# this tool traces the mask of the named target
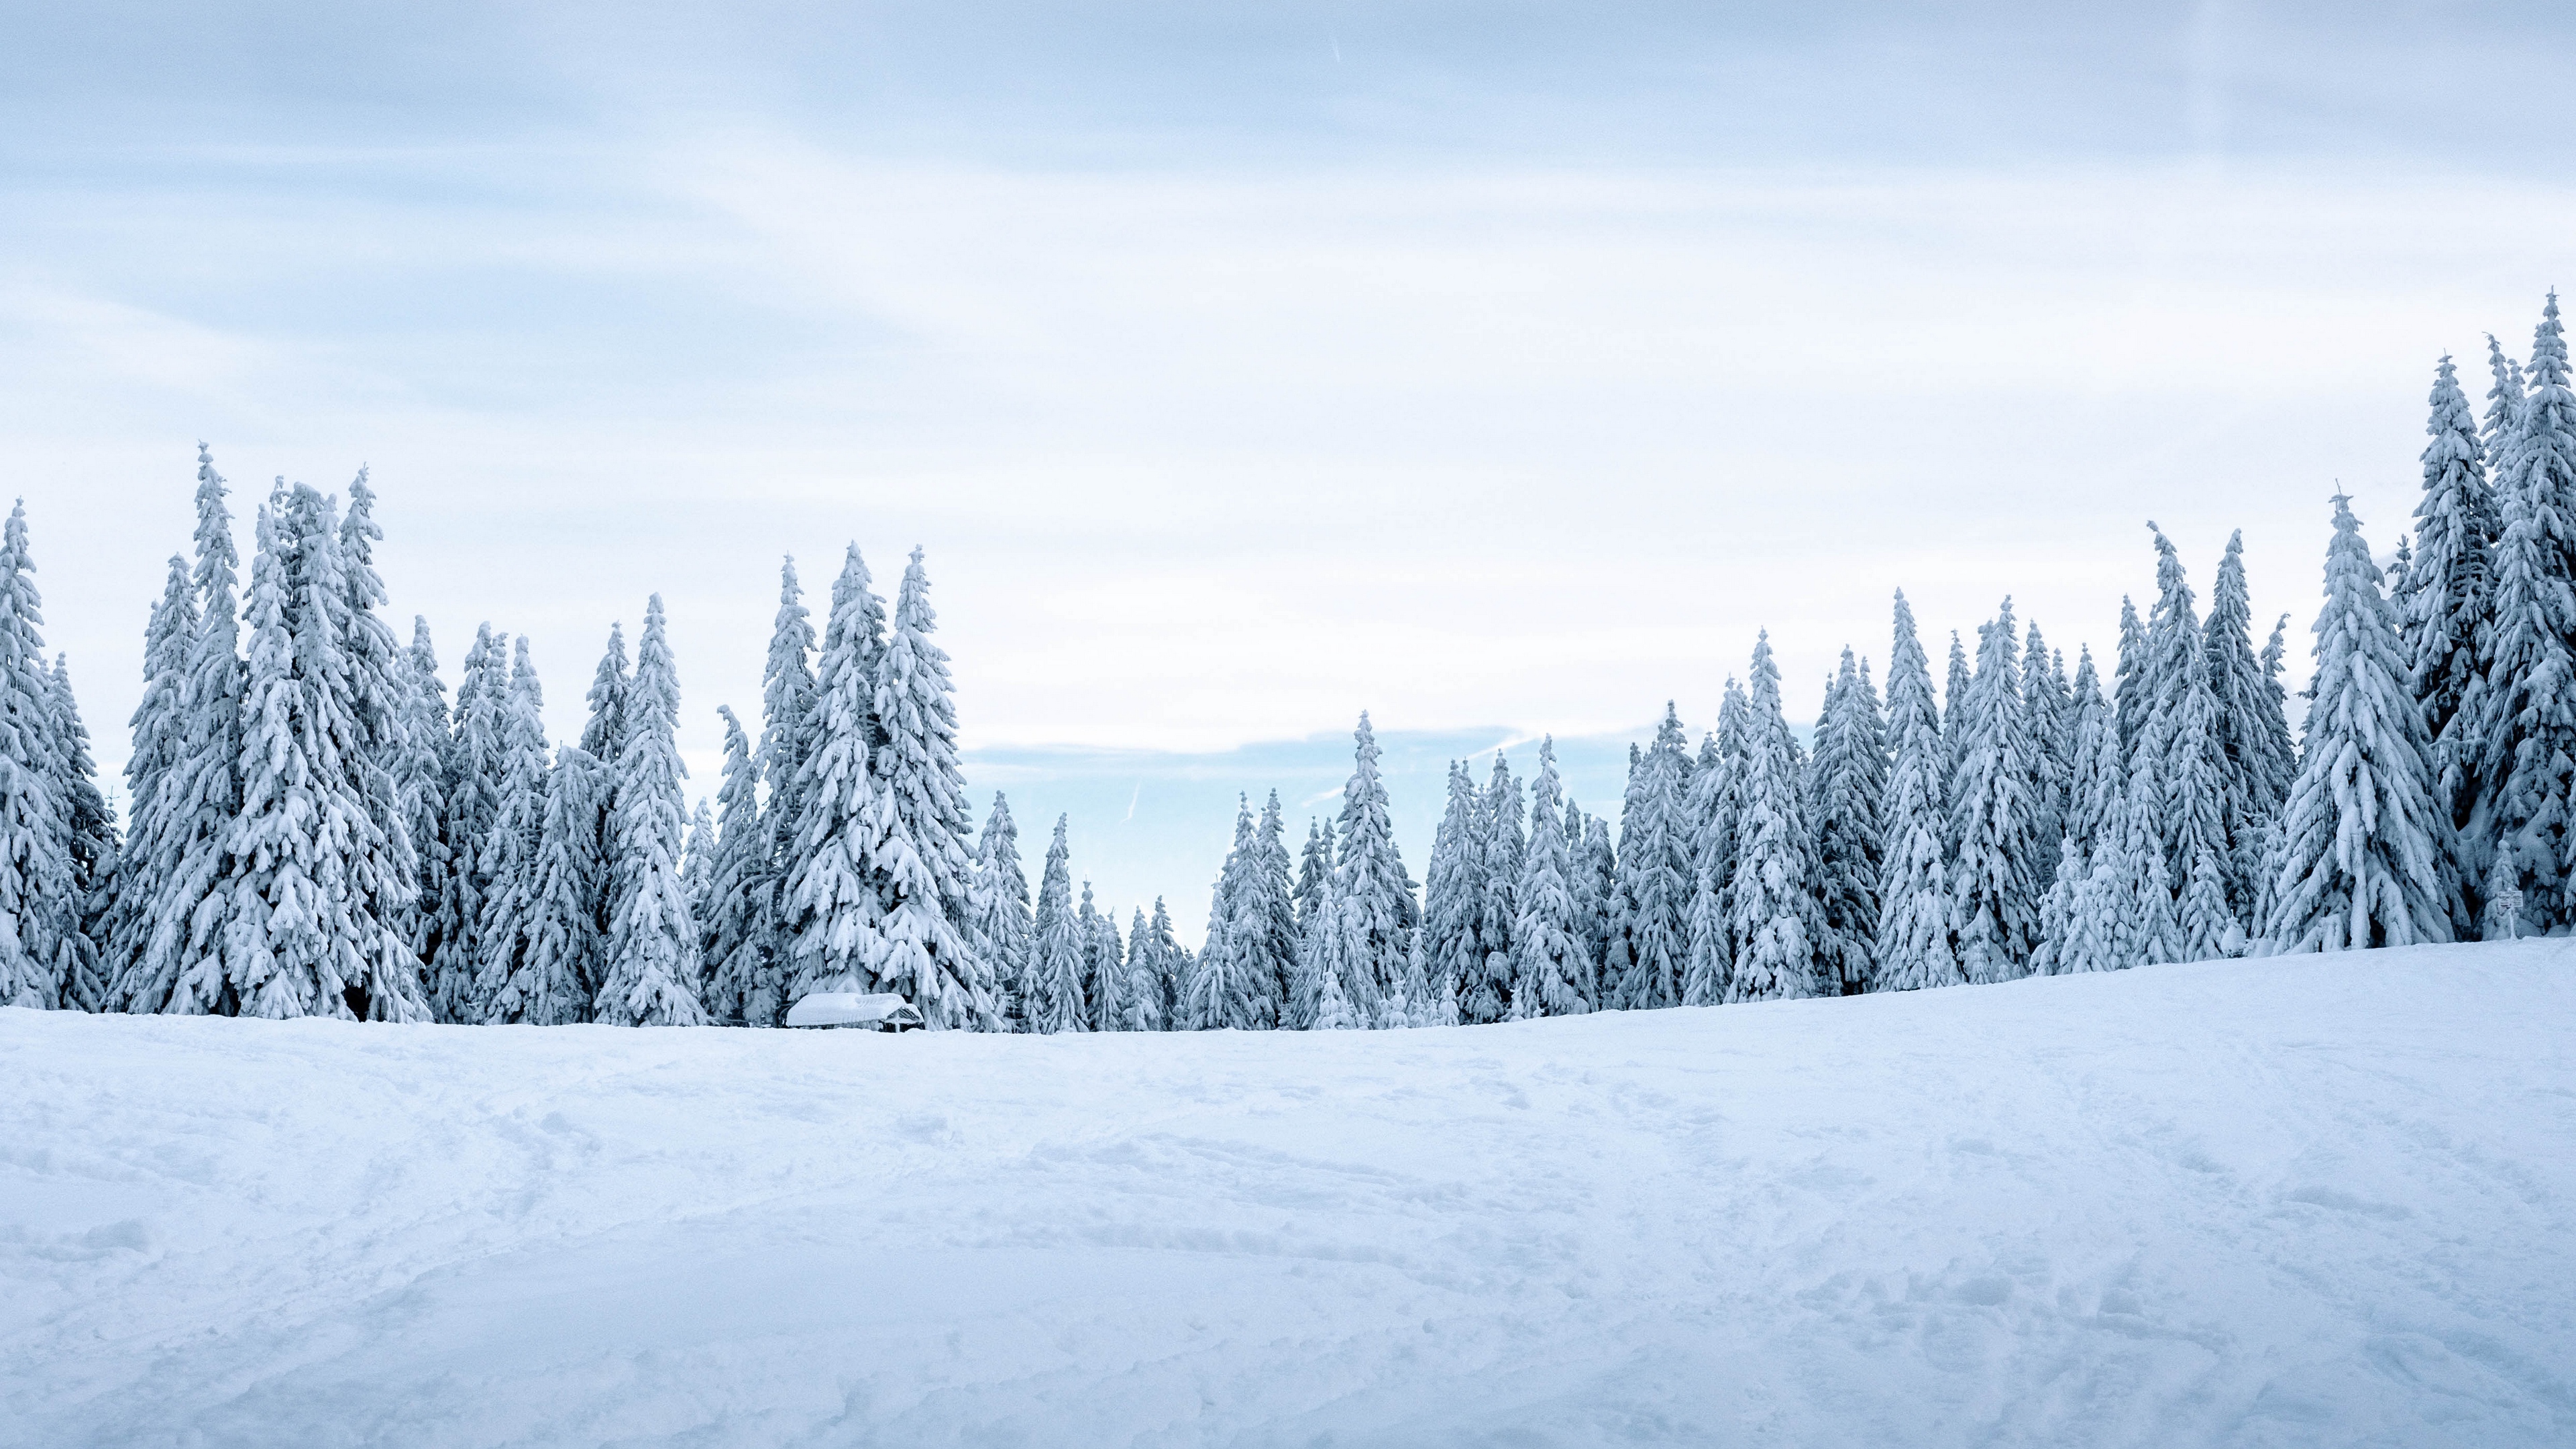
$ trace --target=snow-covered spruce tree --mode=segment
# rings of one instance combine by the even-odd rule
[[[1618,892],[1624,939],[1623,972],[1612,1004],[1621,1009],[1648,1009],[1679,1005],[1690,945],[1688,916],[1695,876],[1683,729],[1671,702],[1653,741],[1638,760],[1622,816]]]
[[[1513,933],[1515,1003],[1522,1017],[1574,1015],[1589,1011],[1591,965],[1578,929],[1573,897],[1567,883],[1575,865],[1558,820],[1559,781],[1550,737],[1541,741],[1539,770],[1533,781],[1529,839],[1515,896],[1519,910]]]
[[[2213,699],[2226,781],[2222,793],[2231,858],[2221,861],[2226,870],[2231,910],[2241,919],[2250,919],[2264,842],[2296,765],[2295,753],[2269,680],[2252,643],[2250,605],[2239,532],[2232,533],[2213,588],[2212,609],[2206,623],[2204,665]]]
[[[1452,761],[1448,768],[1446,809],[1437,827],[1426,868],[1424,913],[1420,933],[1427,977],[1457,982],[1463,1021],[1485,1023],[1502,1020],[1508,1004],[1507,988],[1487,978],[1481,932],[1484,902],[1480,803],[1463,763]]]
[[[1517,966],[1514,951],[1514,929],[1519,915],[1518,890],[1527,847],[1520,782],[1511,774],[1503,750],[1497,748],[1488,784],[1482,796],[1484,901],[1479,937],[1486,954],[1483,975],[1509,1006]]]
[[[993,805],[976,843],[976,873],[982,887],[980,921],[974,934],[990,961],[997,982],[1007,994],[1005,1015],[1011,1029],[1026,1030],[1025,1008],[1033,935],[1030,892],[1017,843],[1016,826],[1003,793],[995,792]]]
[[[626,736],[617,771],[617,795],[612,815],[616,909],[606,943],[603,977],[594,1005],[594,1019],[613,1025],[704,1025],[706,1018],[696,992],[701,979],[700,936],[679,871],[685,825],[684,768],[674,743],[680,691],[668,643],[662,602],[658,594],[650,596],[626,705]]]
[[[2125,792],[2126,768],[2112,706],[2101,690],[2098,673],[2088,649],[2082,651],[2071,692],[2072,740],[2065,831],[2087,865],[2115,801]]]
[[[243,1015],[282,1018],[316,1015],[403,1021],[428,1020],[415,956],[378,907],[407,898],[410,862],[393,857],[368,800],[341,765],[358,749],[347,657],[348,596],[335,508],[311,487],[280,487],[262,512],[251,600],[243,705],[242,804],[224,839],[227,865],[210,917],[219,918],[229,999]]]
[[[436,653],[425,617],[415,615],[413,639],[402,660],[404,728],[403,752],[396,768],[398,790],[417,864],[415,904],[408,914],[407,943],[421,963],[425,996],[436,978],[436,958],[445,935],[445,911],[452,898],[453,850],[447,836],[448,813],[447,782],[454,742],[444,683],[439,677]]]
[[[1162,950],[1166,944],[1156,936],[1141,907],[1132,912],[1128,937],[1125,976],[1121,991],[1122,1016],[1112,1029],[1136,1032],[1163,1031],[1164,1025]]]
[[[1243,899],[1249,914],[1231,937],[1240,941],[1259,940],[1263,961],[1249,975],[1261,994],[1260,1011],[1268,1026],[1289,1026],[1290,995],[1296,975],[1296,955],[1299,941],[1289,857],[1284,844],[1284,815],[1279,795],[1274,788],[1255,827],[1254,840],[1257,856],[1256,891]]]
[[[2326,603],[2315,625],[2315,673],[2299,775],[2284,816],[2285,847],[2268,934],[2277,950],[2333,950],[2449,941],[2451,884],[2443,879],[2449,822],[2435,800],[2430,745],[2399,644],[2394,610],[2380,592],[2380,577],[2344,495],[2335,498],[2335,534],[2326,565]],[[2552,384],[2547,365],[2535,356],[2534,411]]]
[[[1080,933],[1085,1003],[1088,1029],[1101,1032],[1122,1030],[1126,1014],[1124,954],[1118,945],[1113,917],[1097,908],[1091,883],[1086,880],[1082,885],[1076,918]]]
[[[1871,988],[1884,864],[1883,810],[1888,774],[1885,719],[1866,665],[1846,646],[1818,726],[1816,752],[1810,771],[1818,924],[1816,945],[1821,991],[1854,993]]]
[[[1749,703],[1740,683],[1730,676],[1725,682],[1717,732],[1704,740],[1701,760],[1693,772],[1682,810],[1692,832],[1690,897],[1684,913],[1688,943],[1680,990],[1681,1005],[1715,1005],[1723,1000],[1736,949],[1730,914],[1730,893],[1737,865],[1737,829],[1741,806],[1738,786],[1746,752]]]
[[[1729,895],[1730,927],[1738,948],[1725,991],[1730,1002],[1808,997],[1817,993],[1816,945],[1820,927],[1814,891],[1810,828],[1805,815],[1805,789],[1796,748],[1782,714],[1778,673],[1765,630],[1758,637],[1751,664],[1745,750],[1738,779],[1737,864]]]
[[[341,623],[354,747],[339,763],[367,808],[374,834],[381,837],[390,875],[381,878],[385,893],[367,905],[373,915],[391,925],[407,946],[418,934],[422,907],[420,850],[412,835],[412,811],[405,784],[414,765],[409,729],[413,683],[410,663],[393,629],[377,612],[390,601],[372,555],[384,532],[373,516],[375,496],[363,466],[350,485],[348,509],[339,521],[339,551],[347,608]]]
[[[2137,741],[2154,710],[2155,692],[2150,664],[2151,652],[2147,631],[2138,616],[2130,598],[2124,595],[2121,606],[2118,650],[2111,698],[2123,761],[2135,753]]]
[[[102,948],[106,891],[116,845],[113,815],[96,782],[96,768],[86,727],[79,715],[65,656],[57,654],[51,674],[53,743],[51,750],[57,769],[56,794],[64,809],[72,887],[64,902],[63,948],[56,979],[58,1000],[63,1008],[94,1012],[107,1008],[112,978],[104,968]]]
[[[800,826],[805,814],[805,767],[817,744],[821,722],[820,694],[811,661],[816,639],[792,557],[782,562],[779,606],[763,671],[763,719],[756,761],[767,795],[760,821],[767,852],[751,885],[760,895],[757,929],[765,936],[760,948],[774,962],[785,962],[792,950],[781,928],[789,913],[783,895]],[[775,1016],[751,1024],[775,1025]],[[1022,912],[1025,918],[1026,893],[1023,879]]]
[[[2440,359],[2429,401],[2428,444],[2422,454],[2422,496],[2415,510],[2416,554],[2409,568],[2400,631],[2433,748],[2439,793],[2457,826],[2465,826],[2477,794],[2475,767],[2483,752],[2473,738],[2483,682],[2478,665],[2477,634],[2493,607],[2494,554],[2501,528],[2497,500],[2487,478],[2477,419],[2458,383],[2451,357]],[[2463,886],[2478,885],[2477,861],[2464,861]],[[2461,910],[2474,913],[2475,904],[2464,890]]]
[[[1343,1030],[1362,1029],[1367,1025],[1342,990],[1339,973],[1327,973],[1322,978],[1321,991],[1313,1030]]]
[[[2029,954],[2036,943],[2038,896],[2031,863],[2040,846],[2034,834],[2028,744],[2020,699],[2011,602],[2007,597],[1996,620],[1983,627],[1977,671],[1965,707],[1953,725],[1964,738],[1952,814],[1957,853],[1953,864],[1958,958],[1964,977],[1973,984],[2007,980],[2026,973]]]
[[[78,923],[73,888],[68,805],[61,797],[62,771],[55,757],[53,683],[42,654],[40,599],[33,580],[23,502],[11,513],[0,549],[0,1004],[45,1008],[68,1005],[59,998],[65,955]]]
[[[104,887],[107,902],[99,933],[105,974],[110,985],[108,1006],[123,1006],[122,993],[150,943],[154,903],[160,884],[176,872],[178,862],[172,858],[175,802],[164,794],[164,784],[181,770],[188,726],[186,691],[189,658],[197,625],[194,590],[185,558],[174,554],[169,561],[164,594],[149,613],[145,635],[143,695],[130,719],[133,742],[124,772],[128,815],[123,848],[114,855]]]
[[[1300,856],[1293,900],[1301,941],[1323,892],[1323,884],[1335,866],[1330,821],[1310,819],[1310,833]]]
[[[444,831],[453,857],[447,896],[436,912],[441,943],[430,972],[428,995],[438,1020],[451,1023],[480,1022],[483,1008],[476,994],[482,959],[481,928],[492,887],[492,832],[503,811],[508,783],[505,742],[508,677],[502,642],[487,623],[478,627],[475,642],[466,655],[456,698],[453,742],[445,784],[448,811]]]
[[[1884,821],[1886,860],[1876,951],[1878,989],[1907,990],[1960,984],[1963,979],[1954,950],[1956,911],[1945,846],[1950,827],[1947,799],[1946,749],[1926,658],[1909,604],[1900,589],[1895,596],[1893,638],[1888,677],[1890,767]]]
[[[1382,996],[1401,977],[1420,911],[1394,839],[1387,793],[1377,770],[1379,752],[1367,712],[1363,712],[1355,732],[1355,769],[1345,789],[1338,831],[1341,843],[1337,872],[1338,906],[1350,956],[1343,985],[1355,1010],[1372,1018]]]
[[[2485,752],[2476,769],[2482,789],[2468,828],[2473,841],[2513,858],[2525,901],[2523,933],[2536,935],[2576,920],[2565,875],[2576,777],[2576,598],[2576,396],[2570,393],[2566,351],[2553,292],[2537,332],[2527,374],[2528,391],[2514,411],[2514,430],[2498,450],[2497,482],[2503,531],[2498,548],[2494,614],[2485,634],[2486,671],[2477,734]],[[2295,855],[2300,836],[2294,825],[2288,834]]]
[[[1595,968],[1592,1004],[1594,1010],[1606,1009],[1611,982],[1612,952],[1616,937],[1617,858],[1608,822],[1600,816],[1584,815],[1582,846],[1577,862],[1579,881],[1577,899],[1588,949]],[[1569,830],[1569,847],[1574,843]],[[1569,801],[1569,815],[1575,814]]]
[[[2167,877],[2186,887],[2177,904],[2179,960],[2211,959],[2223,954],[2223,943],[2242,928],[2231,904],[2224,861],[2231,858],[2226,797],[2230,783],[2220,739],[2217,705],[2206,671],[2193,664],[2168,718],[2150,729],[2165,747],[2159,770],[2164,796],[2157,814],[2167,850]]]
[[[766,823],[760,816],[758,794],[760,770],[739,717],[727,705],[717,711],[725,726],[723,763],[717,798],[716,844],[699,892],[707,981],[703,1002],[711,1022],[765,1027],[778,1025],[785,1007],[779,964],[770,949],[771,858]]]
[[[2525,395],[2525,378],[2520,364],[2503,352],[2497,338],[2488,333],[2491,386],[2485,396],[2488,405],[2483,419],[2482,444],[2493,483],[2500,485],[2510,460],[2512,440],[2520,428]]]
[[[499,733],[500,800],[482,855],[487,881],[475,934],[480,956],[474,996],[482,1022],[504,1024],[525,1021],[528,1001],[512,984],[522,975],[536,922],[537,867],[546,815],[551,769],[542,716],[542,693],[525,635],[514,640],[509,691],[502,708]]]
[[[1158,896],[1150,925],[1154,947],[1153,964],[1159,978],[1161,1010],[1161,1030],[1171,1031],[1184,1029],[1178,1016],[1184,985],[1194,961],[1178,943],[1173,933],[1169,913],[1163,898]]]
[[[1965,755],[1969,745],[1968,731],[1963,727],[1970,710],[1974,681],[1968,654],[1958,633],[1954,629],[1951,634],[1947,673],[1942,701],[1942,728],[1946,751],[1946,777],[1951,783],[1952,797],[1956,798],[1956,782],[1965,765]]]
[[[547,777],[545,811],[528,899],[527,946],[502,993],[514,1020],[533,1025],[564,1025],[588,1020],[603,973],[605,941],[598,927],[597,908],[607,863],[600,857],[596,821],[609,776],[601,764],[576,747],[564,745]]]
[[[588,713],[579,746],[598,760],[613,763],[621,753],[627,733],[627,700],[631,685],[626,647],[620,623],[614,623],[585,699]],[[459,688],[458,700],[460,723],[474,679],[474,666],[469,653],[466,683]],[[486,647],[478,634],[477,649]]]
[[[817,671],[817,720],[812,747],[798,774],[801,813],[785,862],[781,935],[786,945],[789,1002],[839,982],[864,991],[875,985],[876,963],[883,957],[881,869],[871,854],[886,807],[871,759],[874,731],[874,658],[879,651],[874,595],[868,590],[866,569],[853,546],[839,584]]]
[[[1090,1023],[1082,989],[1086,941],[1075,913],[1070,872],[1066,818],[1059,815],[1044,862],[1034,915],[1031,963],[1023,1005],[1024,1031],[1049,1034],[1087,1031]]]
[[[131,888],[150,893],[148,936],[113,993],[124,1011],[142,1013],[209,1014],[229,1009],[220,937],[209,928],[220,911],[206,911],[225,864],[223,841],[240,801],[241,678],[236,601],[238,556],[231,535],[224,482],[201,445],[197,475],[194,586],[197,623],[187,666],[184,739],[161,791],[165,811],[156,840],[146,844],[128,834],[127,851],[144,853],[151,876]]]
[[[2029,750],[2032,837],[2035,847],[2031,870],[2035,887],[2044,892],[2053,879],[2056,854],[2050,847],[2062,834],[2071,763],[2067,756],[2067,685],[2044,641],[2035,620],[2026,626],[2026,641],[2020,668],[2021,702],[2025,717],[2023,734]]]
[[[1176,1019],[1176,1030],[1215,1030],[1236,1026],[1249,1020],[1247,989],[1235,968],[1233,950],[1227,938],[1238,915],[1244,877],[1254,861],[1253,824],[1247,796],[1239,795],[1233,842],[1213,885],[1205,938],[1184,981]]]
[[[869,759],[877,777],[878,835],[868,851],[883,881],[879,983],[912,1001],[932,1028],[999,1030],[1003,1024],[999,984],[990,964],[971,950],[971,825],[956,745],[956,719],[947,655],[928,638],[937,629],[920,548],[914,549],[901,583],[890,634],[876,661],[874,708],[880,735]]]

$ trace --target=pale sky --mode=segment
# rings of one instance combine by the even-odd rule
[[[1389,741],[1405,860],[1422,871],[1445,758],[1556,731],[1587,804],[1614,804],[1625,747],[1674,699],[1695,735],[1767,626],[1803,725],[1843,643],[1884,665],[1890,590],[1909,591],[1936,659],[2006,594],[2062,648],[2111,648],[2119,595],[2151,588],[2148,517],[2177,538],[2203,597],[2229,528],[2244,528],[2260,616],[2292,611],[2300,663],[2338,481],[2384,553],[2407,525],[2432,363],[2447,348],[2482,393],[2485,330],[2519,353],[2576,236],[2562,75],[2576,25],[2558,5],[2243,5],[953,4],[479,7],[11,4],[0,67],[0,456],[29,509],[53,645],[68,651],[104,768],[122,765],[145,612],[187,531],[195,441],[209,441],[244,518],[276,474],[333,489],[372,467],[397,627],[429,617],[451,677],[477,622],[531,635],[556,734],[570,736],[605,629],[660,590],[671,612],[693,789],[715,788],[720,702],[754,717],[780,554],[797,554],[818,614],[845,540],[857,539],[889,591],[912,544],[926,547],[977,791],[1011,790],[1032,877],[1055,811],[1072,811],[1076,866],[1120,914],[1163,893],[1193,939],[1241,791],[1282,790],[1299,838],[1347,769],[1347,730],[1365,707]]]

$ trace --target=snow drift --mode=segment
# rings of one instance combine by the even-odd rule
[[[24,1445],[946,1444],[2531,1444],[2576,1442],[2576,943],[2550,941],[2192,965],[1946,991],[1411,1032],[1055,1037],[277,1023],[0,1012],[0,1440]]]

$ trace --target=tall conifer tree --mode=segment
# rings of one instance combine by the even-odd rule
[[[680,874],[686,816],[682,780],[687,777],[674,741],[680,689],[667,639],[662,600],[650,596],[626,706],[626,736],[617,769],[618,792],[612,816],[616,910],[607,939],[603,977],[594,1006],[595,1019],[614,1025],[703,1025],[706,1017],[696,992],[701,979],[700,936]]]
[[[1910,606],[1901,590],[1895,595],[1893,639],[1888,676],[1890,767],[1885,818],[1886,870],[1877,941],[1877,981],[1882,989],[1905,990],[1954,985],[1963,981],[1954,949],[1957,916],[1945,845],[1949,832],[1947,754],[1927,663]]]
[[[885,953],[876,966],[880,985],[907,996],[933,1027],[992,1030],[1002,1027],[999,985],[989,964],[972,950],[970,822],[956,744],[956,719],[946,652],[929,640],[936,626],[920,549],[914,549],[901,583],[890,636],[876,658],[874,708],[881,739],[871,755],[879,806],[876,840],[867,848],[883,880],[883,913],[878,929]]]

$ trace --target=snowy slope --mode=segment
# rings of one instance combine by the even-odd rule
[[[1067,1038],[355,1026],[0,1013],[0,1440],[12,1445],[1053,1444],[2539,1445],[2576,1443],[2576,948],[2556,941],[2185,966],[1904,995],[1404,1033]]]

